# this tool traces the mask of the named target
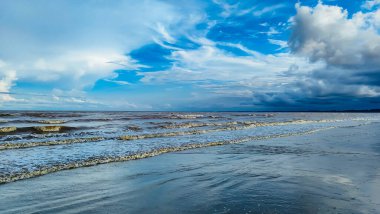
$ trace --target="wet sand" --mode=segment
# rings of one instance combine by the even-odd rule
[[[0,185],[0,213],[380,213],[380,123],[373,123],[368,125],[331,129],[306,135],[254,141],[246,143],[196,149],[160,155],[155,157],[133,161],[101,165],[58,172],[35,178]]]

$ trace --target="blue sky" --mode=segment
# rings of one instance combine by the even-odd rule
[[[312,0],[269,1],[247,0],[235,1],[219,0],[207,1],[165,0],[92,1],[60,0],[55,1],[41,0],[2,0],[0,4],[0,109],[71,110],[182,110],[204,111],[242,110],[255,111],[288,110],[335,110],[380,108],[380,0],[345,1],[333,0],[318,1]]]

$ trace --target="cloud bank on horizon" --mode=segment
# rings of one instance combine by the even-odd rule
[[[123,1],[25,0],[16,1],[6,0],[0,2],[0,109],[57,109],[96,110],[291,110],[332,110],[380,108],[380,0],[345,1],[333,0],[325,1],[307,0],[277,1],[273,0],[263,1],[254,0],[244,1],[215,0],[211,1],[159,0]]]

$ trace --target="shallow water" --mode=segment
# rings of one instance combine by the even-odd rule
[[[57,171],[105,163],[148,157],[164,153],[208,146],[245,142],[251,140],[305,134],[315,131],[332,128],[358,126],[380,121],[380,114],[350,113],[246,113],[242,112],[222,113],[148,112],[1,112],[0,117],[0,184],[42,175]]]
[[[380,131],[380,123],[373,121],[369,124],[357,126],[351,125],[315,132],[310,134],[251,141],[245,143],[203,148],[171,153],[141,160],[107,164],[91,167],[63,171],[36,178],[0,185],[0,213],[7,213],[372,213],[380,213]]]

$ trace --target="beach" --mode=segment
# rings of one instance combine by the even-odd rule
[[[332,128],[303,134],[252,140],[247,142],[200,148],[168,153],[144,159],[112,163],[61,171],[42,176],[8,183],[0,185],[0,213],[380,213],[380,132],[380,125],[377,121],[364,124]]]
[[[337,1],[333,0],[292,0],[288,1],[226,0],[113,0],[0,0],[0,214],[235,214],[380,214],[380,0]]]

